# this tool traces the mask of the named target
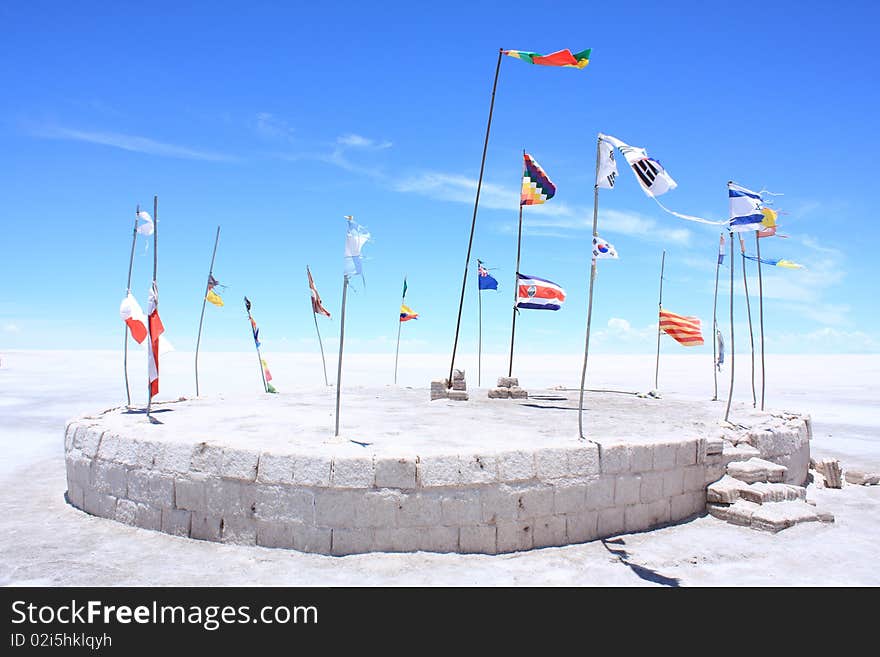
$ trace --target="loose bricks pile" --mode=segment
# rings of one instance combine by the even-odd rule
[[[516,399],[524,399],[529,397],[527,391],[519,387],[518,378],[514,377],[499,377],[497,381],[497,387],[489,390],[487,395],[491,399],[505,399],[509,398]]]
[[[448,379],[431,380],[431,400],[444,399],[448,399],[458,401],[468,401],[468,396],[464,371],[457,369],[453,371],[453,377],[451,389],[448,384]]]

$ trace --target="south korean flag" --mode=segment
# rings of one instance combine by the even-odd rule
[[[593,236],[592,257],[595,259],[618,259],[618,255],[614,246],[609,243],[599,236]]]
[[[614,151],[615,145],[609,141],[600,137],[598,145],[599,158],[596,181],[596,186],[600,188],[613,189],[618,172]]]

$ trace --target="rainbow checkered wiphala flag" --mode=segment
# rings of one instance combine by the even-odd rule
[[[539,164],[528,154],[524,152],[524,164],[521,195],[521,205],[533,205],[542,204],[554,196],[556,188]]]

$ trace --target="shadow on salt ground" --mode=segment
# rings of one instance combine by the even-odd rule
[[[577,410],[576,408],[559,406],[551,405],[545,405],[529,403],[522,403],[519,405],[534,408],[545,409],[568,410]]]
[[[612,549],[608,544],[625,545],[624,539],[617,539],[607,540],[603,539],[602,544],[610,553],[616,556],[620,562],[630,568],[636,575],[642,579],[658,584],[671,587],[679,587],[679,579],[667,577],[660,574],[655,571],[631,562],[628,559],[629,555],[627,551],[623,549]]]

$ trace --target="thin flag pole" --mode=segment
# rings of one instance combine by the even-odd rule
[[[482,309],[480,283],[480,274],[476,278],[477,283],[478,309],[478,388],[481,384],[481,353],[482,331]],[[478,269],[482,265],[482,261],[478,259]]]
[[[260,366],[261,379],[263,383],[264,392],[268,392],[268,385],[265,376],[265,372],[263,366],[263,360],[261,356],[261,353],[257,338],[254,335],[254,340],[256,351],[258,356],[259,368]],[[248,317],[252,333],[254,324],[251,313],[247,297],[244,297]]]
[[[517,312],[517,303],[519,284],[518,285],[519,278],[521,247],[522,223],[522,204],[520,201],[519,208],[518,233],[514,291],[512,318],[510,351],[508,377],[512,377],[512,367],[514,347],[516,320]]]
[[[750,307],[750,303],[747,279],[745,251],[745,246],[741,233],[739,237],[741,248],[743,276],[745,296],[748,320],[751,351],[751,383],[753,399],[753,407],[756,407],[757,403],[755,385],[755,365],[754,361],[755,357],[754,339]]]
[[[758,231],[756,231],[756,254],[758,261],[759,304],[760,343],[761,347],[761,403],[760,410],[764,411],[765,391],[765,361],[763,313],[762,273],[760,255],[760,240]]]
[[[486,131],[474,207],[463,277],[460,301],[457,319],[454,342],[450,365],[449,375],[447,381],[447,388],[452,388],[452,378],[458,341],[461,319],[471,252],[483,176],[494,106],[495,96],[500,68],[503,49],[499,49],[498,57],[492,90],[489,113]]]
[[[655,375],[654,390],[658,388],[659,365],[660,345],[661,334],[660,323],[660,316],[659,314],[662,309],[663,276],[665,268],[665,249],[662,255],[661,263],[660,286],[658,308],[658,324],[657,343],[655,367]]]
[[[196,396],[199,396],[198,361],[200,341],[207,299],[207,295],[210,289],[210,283],[212,276],[217,247],[219,242],[220,226],[218,225],[215,238],[210,267],[209,268],[209,275],[207,280],[205,293],[203,299],[195,353],[195,372]]]
[[[319,344],[325,381],[325,385],[329,387],[329,383],[327,375],[326,363],[322,340],[317,320],[317,314],[315,311],[315,300],[313,296],[311,300],[312,312]],[[313,284],[313,280],[307,265],[307,275],[312,286]],[[316,290],[314,294],[317,294]]]
[[[153,261],[153,276],[152,281],[155,286],[157,282],[157,248],[158,226],[159,221],[158,216],[158,196],[154,194],[153,231],[154,242]],[[148,401],[146,413],[148,421],[150,418],[151,404],[152,400],[149,361],[152,351],[152,335],[149,329],[150,325],[150,321],[148,316],[147,320],[148,328],[148,336],[150,340],[150,344],[148,344],[148,365],[147,369],[148,381]],[[154,355],[156,362],[156,366],[158,371],[158,353]],[[158,298],[156,302],[158,306]]]
[[[713,305],[713,333],[712,337],[713,345],[713,370],[714,388],[713,401],[718,401],[718,390],[717,373],[718,369],[717,336],[718,332],[717,315],[717,304],[720,266],[721,262],[721,247],[719,247],[718,257],[717,255],[714,298]],[[724,238],[722,232],[719,242]]]
[[[346,306],[347,290],[349,283],[349,279],[348,275],[344,275],[344,281],[342,299],[340,335],[339,344],[339,350],[336,385],[337,389],[336,393],[335,436],[339,437],[341,386],[342,362],[344,342],[345,314]]]
[[[399,353],[400,338],[401,336],[402,322],[400,317],[398,317],[398,326],[397,341],[395,358],[394,377],[394,384],[397,384],[398,361]],[[406,290],[406,275],[404,281],[404,286],[402,295],[401,300],[401,308],[404,302]],[[402,307],[401,310],[402,313]]]
[[[728,393],[728,397],[724,420],[728,421],[734,386],[735,361],[734,328],[734,294],[733,287],[735,263],[734,256],[734,251],[733,232],[729,231],[729,237],[731,246],[730,255],[730,352],[730,384]]]
[[[140,211],[138,203],[136,210],[136,214],[134,222],[132,242],[128,272],[126,295],[130,294],[131,288],[131,280],[137,235],[137,224]],[[127,401],[127,407],[130,407],[131,403],[127,363],[129,327],[124,323],[124,373]]]
[[[578,426],[580,439],[585,439],[583,428],[583,404],[585,381],[587,366],[590,337],[594,282],[597,270],[597,264],[595,254],[592,258],[589,287],[587,323],[586,328],[585,347],[584,358],[580,382],[578,412]],[[597,140],[596,167],[596,176],[594,188],[593,231],[593,238],[597,237],[597,224],[599,191],[598,182],[598,175],[600,160],[600,150],[601,140]]]

